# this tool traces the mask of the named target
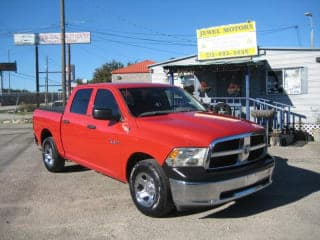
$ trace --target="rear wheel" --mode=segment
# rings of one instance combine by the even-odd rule
[[[43,160],[44,164],[48,171],[53,172],[58,172],[63,171],[65,163],[65,161],[59,154],[56,148],[54,141],[52,137],[48,137],[43,141],[42,148],[42,152]]]
[[[149,159],[138,162],[133,168],[131,172],[129,180],[131,196],[136,206],[140,211],[146,215],[154,217],[160,217],[165,215],[169,213],[174,207],[172,199],[169,185],[169,181],[167,177],[160,166],[152,159]]]

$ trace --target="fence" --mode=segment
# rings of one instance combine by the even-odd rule
[[[36,93],[24,92],[20,92],[18,93],[4,94],[0,95],[0,106],[16,106],[24,104],[30,104],[35,105],[37,102],[37,95]],[[40,93],[40,103],[43,104],[48,104],[61,99],[61,93],[51,92],[53,93]]]
[[[219,113],[222,108],[222,113],[226,112],[234,116],[244,118],[265,126],[268,124],[274,129],[281,131],[286,131],[290,129],[296,129],[296,125],[302,125],[303,119],[307,119],[304,115],[296,113],[291,111],[291,106],[289,105],[260,98],[256,99],[252,98],[238,97],[214,97],[212,98],[200,98],[200,101],[209,105],[210,105]]]

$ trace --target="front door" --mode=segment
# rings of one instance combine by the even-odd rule
[[[119,121],[98,120],[98,119],[91,118],[87,123],[88,127],[86,131],[87,150],[86,158],[90,163],[94,163],[96,166],[95,168],[99,171],[112,176],[117,177],[113,174],[120,173],[121,167],[120,158],[121,152],[125,149],[124,142],[125,132],[123,128],[123,123]],[[100,109],[111,109],[113,114],[120,114],[120,111],[118,105],[112,92],[106,89],[97,90],[93,106]]]

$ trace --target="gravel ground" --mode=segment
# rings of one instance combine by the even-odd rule
[[[248,197],[205,211],[175,213],[165,218],[156,219],[144,216],[136,209],[130,197],[128,185],[124,184],[95,172],[76,165],[69,164],[66,172],[53,174],[46,170],[41,161],[41,153],[33,142],[32,130],[30,125],[0,125],[0,239],[133,239],[234,239],[320,239],[320,150],[319,143],[301,143],[287,147],[273,147],[268,151],[276,157],[276,166],[273,184],[268,188]]]
[[[32,113],[20,113],[10,112],[6,112],[4,113],[0,113],[0,124],[10,125],[11,124],[18,124],[31,123],[32,121]]]

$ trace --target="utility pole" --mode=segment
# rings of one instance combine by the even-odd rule
[[[66,65],[65,46],[65,13],[64,4],[64,0],[60,0],[60,4],[61,28],[61,40],[62,62],[62,98],[63,104],[65,107],[66,103]]]
[[[48,66],[48,55],[46,58],[46,70],[45,74],[46,72],[45,81],[45,103],[47,106],[48,102],[48,73],[49,75]]]
[[[38,50],[38,43],[36,43],[35,46],[35,67],[36,83],[36,102],[38,109],[40,106],[40,96],[39,89],[40,91],[39,80],[39,59],[38,55],[39,57]]]
[[[2,97],[3,93],[3,77],[1,69],[0,71],[0,94]]]
[[[314,48],[314,27],[313,20],[313,16],[311,12],[307,12],[303,14],[310,19],[310,29],[311,27],[310,36],[310,47],[313,48]]]
[[[11,92],[11,74],[9,70],[8,75],[8,94],[12,93]],[[8,62],[10,62],[10,50],[8,50]]]
[[[70,46],[71,44],[66,45],[68,46],[68,76],[67,89],[68,97],[70,96],[71,92],[71,69],[72,71],[71,66],[71,46]]]

